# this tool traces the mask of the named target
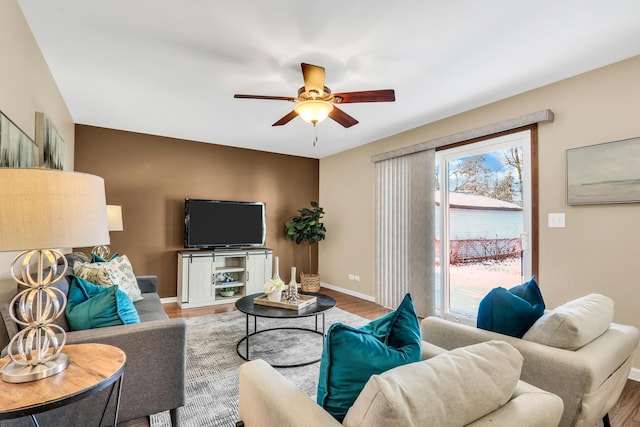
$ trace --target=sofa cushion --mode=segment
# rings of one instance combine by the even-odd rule
[[[531,280],[508,290],[501,287],[494,288],[481,300],[478,311],[477,322],[478,328],[516,337],[521,338],[534,323],[539,318],[543,315],[545,307],[542,296],[534,276]]]
[[[558,348],[570,350],[576,350],[592,341],[604,333],[609,327],[613,320],[614,310],[614,303],[612,299],[599,294],[590,294],[574,300],[547,312],[528,330],[523,339]]]
[[[65,310],[67,321],[71,330],[81,330],[126,324],[139,323],[140,319],[132,301],[126,294],[119,290],[117,285],[106,288],[96,285],[78,277],[69,276],[70,285],[67,303]]]
[[[509,401],[515,390],[522,368],[523,358],[515,348],[503,341],[492,341],[453,350],[426,360],[398,367],[378,375],[373,375],[349,410],[344,420],[344,426],[464,426],[499,408]]]
[[[144,299],[134,303],[135,308],[137,311],[141,322],[169,319],[169,317],[164,310],[160,297],[157,293],[144,293]]]
[[[133,269],[126,255],[122,255],[105,262],[88,263],[84,262],[76,262],[73,269],[75,275],[98,285],[105,287],[115,285],[119,285],[120,289],[124,292],[135,302],[143,298],[139,289]]]
[[[420,360],[421,354],[421,335],[417,317],[409,294],[407,294],[398,309],[358,329],[340,323],[334,324],[328,329],[321,360],[317,398],[317,402],[339,421],[341,421],[372,374],[379,374],[395,367]]]

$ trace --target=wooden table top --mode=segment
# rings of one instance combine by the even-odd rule
[[[24,383],[9,383],[0,380],[0,415],[21,411],[27,411],[34,412],[33,408],[55,405],[58,401],[62,406],[63,401],[94,390],[99,391],[104,383],[110,384],[112,379],[121,375],[125,367],[126,355],[122,350],[114,346],[102,344],[78,344],[64,346],[62,352],[69,356],[69,366],[63,371],[55,375],[42,379]],[[0,360],[0,367],[11,361],[8,356]]]

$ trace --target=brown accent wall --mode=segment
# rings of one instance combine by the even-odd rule
[[[184,198],[196,198],[267,202],[267,230],[266,247],[272,248],[280,263],[280,276],[288,282],[292,264],[306,271],[308,254],[306,245],[297,246],[284,236],[284,222],[312,200],[318,200],[319,178],[319,160],[284,155],[82,125],[76,125],[75,144],[75,170],[99,175],[105,179],[107,204],[122,205],[124,232],[111,232],[111,251],[129,256],[136,275],[154,274],[158,276],[160,297],[176,297],[177,251],[183,248]],[[317,264],[317,253],[314,253],[314,271]],[[91,249],[82,248],[87,254]]]

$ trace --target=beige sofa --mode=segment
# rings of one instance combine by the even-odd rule
[[[525,339],[516,338],[432,317],[423,320],[421,324],[422,339],[448,350],[492,340],[501,340],[510,344],[518,350],[524,358],[521,379],[542,389],[561,397],[564,402],[564,411],[560,425],[565,426],[592,427],[601,419],[606,417],[605,426],[608,421],[607,413],[616,403],[627,380],[632,365],[632,355],[638,344],[639,336],[638,330],[634,327],[610,323],[596,338],[574,350],[558,348]],[[561,335],[556,327],[549,338],[556,339]],[[584,319],[578,322],[578,328],[587,324],[590,320]],[[544,321],[554,310],[550,310],[538,322]],[[594,313],[586,313],[588,317],[593,318]]]
[[[371,377],[341,424],[311,398],[292,384],[264,361],[256,360],[243,364],[240,369],[239,427],[316,427],[347,426],[386,427],[390,426],[485,427],[552,427],[558,425],[563,409],[562,399],[519,380],[522,357],[513,347],[502,342],[491,342],[449,352],[423,342],[423,361],[405,365]]]

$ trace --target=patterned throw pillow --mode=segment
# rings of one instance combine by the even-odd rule
[[[75,275],[100,286],[107,287],[114,285],[118,285],[120,290],[129,296],[133,302],[143,299],[132,267],[126,255],[122,255],[107,262],[85,263],[87,262],[76,263],[73,269]]]

